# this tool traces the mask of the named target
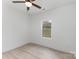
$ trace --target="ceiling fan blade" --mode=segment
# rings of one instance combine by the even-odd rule
[[[14,3],[25,3],[25,1],[11,1]]]
[[[36,0],[34,0],[24,0],[27,2],[32,2]]]
[[[25,0],[26,2],[30,2],[30,0]]]
[[[42,8],[42,7],[33,3],[32,4],[32,5],[40,9]]]
[[[27,7],[27,11],[31,10],[30,9],[30,7]]]

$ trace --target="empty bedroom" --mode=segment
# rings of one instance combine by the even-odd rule
[[[76,59],[76,0],[2,0],[2,59]]]

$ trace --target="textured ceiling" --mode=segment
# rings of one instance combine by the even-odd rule
[[[35,7],[33,5],[28,13],[33,14],[40,13],[50,9],[54,8],[68,4],[73,3],[76,1],[74,0],[36,0],[34,3],[39,5],[42,6],[42,9],[38,9]],[[15,0],[4,0],[5,3],[15,8],[16,9],[21,10],[19,11],[27,12],[25,4],[21,4],[23,3],[19,4],[21,3],[17,4],[12,3],[12,1],[17,1]],[[24,1],[22,0],[16,0],[19,1]],[[44,9],[45,9],[45,10],[44,11]]]

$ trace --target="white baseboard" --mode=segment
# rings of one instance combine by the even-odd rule
[[[66,51],[53,48],[51,49],[54,49],[61,52],[65,53],[72,54],[75,56],[76,56],[76,52],[74,51]],[[29,42],[32,43],[36,44],[46,47],[51,48],[50,46],[47,46],[43,44],[41,44],[34,42]]]

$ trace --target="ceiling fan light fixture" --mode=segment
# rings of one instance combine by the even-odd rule
[[[25,2],[25,4],[27,7],[31,7],[32,5],[33,4],[29,2]]]

